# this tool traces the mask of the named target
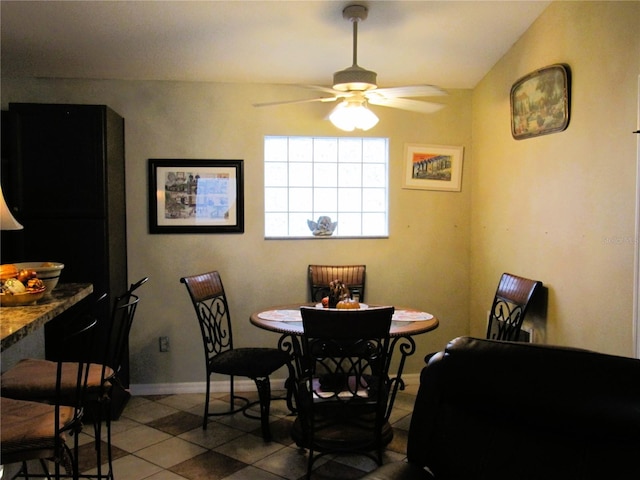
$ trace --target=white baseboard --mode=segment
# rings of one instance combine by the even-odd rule
[[[154,395],[187,394],[192,393],[205,393],[206,389],[206,382],[185,382],[183,383],[134,384],[130,385],[130,392],[133,396]],[[234,383],[236,392],[256,391],[255,383],[249,379],[236,379]],[[217,392],[229,392],[229,381],[216,381],[211,384],[212,391]],[[404,384],[411,385],[419,384],[420,374],[407,374],[403,376]],[[280,380],[271,380],[271,388],[274,390],[280,390],[284,389],[284,379]]]

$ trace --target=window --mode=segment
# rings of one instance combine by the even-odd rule
[[[265,238],[294,237],[314,237],[308,221],[317,222],[320,217],[327,216],[337,223],[332,237],[388,237],[388,138],[356,138],[267,136],[265,140],[264,162],[265,170]]]

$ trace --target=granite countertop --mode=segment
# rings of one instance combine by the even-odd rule
[[[53,291],[46,295],[34,305],[14,307],[4,306],[0,308],[0,324],[1,352],[7,348],[41,327],[46,323],[54,318],[89,295],[93,292],[93,285],[89,283],[59,283]]]

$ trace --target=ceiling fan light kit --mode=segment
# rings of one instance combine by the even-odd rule
[[[366,101],[355,101],[345,100],[336,106],[329,116],[331,123],[338,128],[345,131],[351,131],[358,129],[366,131],[373,127],[378,123],[379,119],[371,110],[366,107]]]
[[[349,67],[334,73],[332,88],[317,86],[308,86],[320,91],[332,94],[334,96],[299,100],[253,104],[257,107],[298,103],[342,101],[333,109],[328,118],[337,128],[347,131],[352,131],[356,129],[368,130],[378,123],[378,117],[368,108],[368,104],[411,111],[423,114],[434,113],[444,106],[436,103],[413,100],[405,97],[425,97],[446,95],[445,91],[433,85],[421,85],[381,88],[377,87],[377,73],[363,68],[357,65],[357,41],[358,23],[368,17],[368,9],[364,6],[355,4],[347,6],[343,11],[343,17],[351,22],[353,26],[353,64]]]
[[[375,72],[364,69],[356,65],[354,65],[346,69],[334,73],[333,80],[333,89],[336,90],[345,92],[352,91],[366,91],[376,89],[377,74]]]

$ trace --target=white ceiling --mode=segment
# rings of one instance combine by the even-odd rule
[[[47,77],[113,79],[166,80],[330,85],[334,72],[352,65],[352,25],[341,16],[345,5],[357,3],[369,7],[368,19],[359,24],[358,65],[377,72],[380,87],[414,84],[433,84],[448,88],[473,88],[551,2],[545,1],[256,1],[1,1],[1,66],[3,75]]]

